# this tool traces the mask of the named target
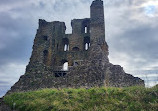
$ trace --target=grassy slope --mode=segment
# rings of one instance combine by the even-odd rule
[[[104,88],[78,89],[63,89],[59,90],[55,89],[47,89],[36,91],[21,93],[15,93],[5,97],[4,101],[8,104],[13,108],[14,106],[15,108],[20,110],[21,111],[158,111],[158,87],[149,88],[137,87],[130,87],[128,88]]]

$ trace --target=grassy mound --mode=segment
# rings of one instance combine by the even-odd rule
[[[59,90],[55,89],[45,89],[37,91],[34,91],[22,93],[16,93],[6,96],[5,96],[4,100],[6,104],[7,104],[14,109],[17,109],[21,111],[158,111],[158,86],[151,88],[136,87],[122,88],[100,88],[82,89],[84,88],[76,89],[63,89]]]

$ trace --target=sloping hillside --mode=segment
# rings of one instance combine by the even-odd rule
[[[7,104],[14,109],[17,109],[21,111],[157,111],[158,109],[158,86],[156,86],[152,88],[136,87],[122,88],[101,88],[81,89],[83,88],[77,89],[63,89],[59,90],[55,89],[45,89],[41,90],[22,93],[15,93],[4,97],[4,100],[6,104]]]

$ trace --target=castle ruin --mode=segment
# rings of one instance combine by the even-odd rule
[[[39,26],[34,42],[32,54],[30,61],[27,67],[24,75],[20,77],[19,81],[11,88],[10,92],[26,91],[30,90],[34,90],[44,88],[74,88],[83,87],[87,88],[104,86],[111,87],[122,87],[133,86],[137,85],[144,86],[144,81],[139,78],[133,76],[129,74],[125,73],[122,67],[118,65],[114,65],[109,62],[108,55],[109,54],[108,50],[108,46],[105,40],[105,32],[104,11],[103,0],[96,0],[91,3],[90,9],[90,18],[80,19],[75,19],[71,21],[72,30],[72,34],[65,34],[66,28],[65,23],[57,21],[50,22],[40,19],[39,22]]]

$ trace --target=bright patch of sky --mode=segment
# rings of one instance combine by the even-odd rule
[[[150,17],[154,17],[154,15],[156,11],[156,6],[152,5],[148,5],[150,6],[146,6],[145,9],[145,14]]]
[[[152,0],[154,1],[149,1],[144,3],[143,5],[142,3],[142,7],[144,7],[144,11],[146,15],[150,17],[154,17],[158,9],[158,0]]]

